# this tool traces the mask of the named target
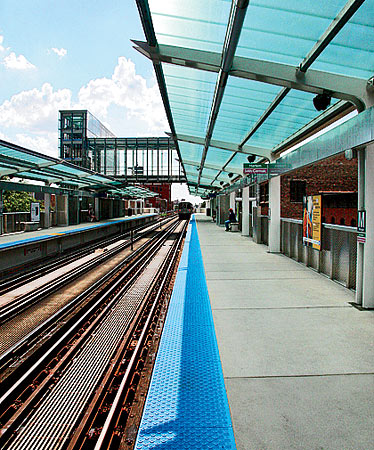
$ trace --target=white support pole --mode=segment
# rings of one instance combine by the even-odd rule
[[[235,213],[235,204],[236,192],[231,192],[230,195],[230,209],[231,207],[234,211]]]
[[[280,176],[269,179],[269,211],[270,215],[269,224],[269,231],[268,240],[269,252],[274,253],[279,253],[280,251],[281,228],[280,217],[280,197],[281,191]]]
[[[366,149],[362,148],[357,151],[358,161],[358,210],[362,210],[365,209],[365,181]],[[362,306],[363,298],[363,278],[364,262],[365,244],[357,242],[357,252],[356,275],[356,303]]]
[[[374,308],[374,144],[371,144],[366,147],[366,158],[365,181],[365,199],[366,221],[366,242],[364,246],[363,283],[362,292],[362,308]]]
[[[244,187],[242,193],[242,235],[245,236],[249,236],[249,187]]]

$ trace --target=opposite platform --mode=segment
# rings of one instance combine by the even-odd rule
[[[169,450],[215,450],[219,449],[232,450],[236,449],[218,350],[205,278],[195,220],[192,218],[189,227],[159,348],[136,443],[135,450],[156,449]]]
[[[70,234],[81,233],[89,230],[102,228],[125,222],[130,222],[139,219],[158,216],[155,214],[144,214],[135,216],[119,218],[109,219],[105,221],[76,225],[53,227],[46,229],[42,229],[35,231],[14,233],[0,236],[0,250],[3,249],[18,246],[49,239],[53,239],[57,236],[62,236]]]

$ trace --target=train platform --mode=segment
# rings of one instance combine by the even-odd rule
[[[191,222],[183,252],[137,439],[135,449],[230,449],[247,450],[314,449],[345,449],[366,450],[374,446],[374,416],[372,407],[374,400],[374,311],[362,311],[353,307],[354,297],[352,292],[327,278],[280,254],[268,253],[268,248],[236,233],[227,233],[205,216],[197,215]]]
[[[87,244],[101,237],[109,237],[116,234],[147,223],[157,219],[158,215],[151,213],[118,218],[109,219],[98,222],[75,225],[54,227],[34,231],[14,233],[0,236],[0,253],[1,257],[0,266],[0,271],[23,264],[36,261],[41,258],[56,254],[68,249],[81,245]]]

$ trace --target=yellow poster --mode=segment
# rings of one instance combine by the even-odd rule
[[[311,246],[317,250],[321,250],[321,229],[322,207],[322,195],[316,195],[314,196],[309,196],[304,198],[303,219],[303,244],[307,246]]]

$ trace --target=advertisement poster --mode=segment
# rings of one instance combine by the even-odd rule
[[[310,246],[318,250],[321,250],[321,229],[322,207],[322,195],[316,195],[312,196],[304,197],[303,214],[303,245]]]

